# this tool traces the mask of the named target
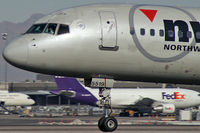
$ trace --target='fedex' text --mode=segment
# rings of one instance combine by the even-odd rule
[[[162,92],[162,99],[168,99],[166,100],[175,99],[185,99],[185,95],[183,94],[178,93],[180,92],[175,92],[172,94],[167,94],[166,92]]]

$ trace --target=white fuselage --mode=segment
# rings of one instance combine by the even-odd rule
[[[130,108],[134,108],[138,102],[142,100],[144,98],[148,98],[152,100],[153,100],[152,108],[153,106],[157,106],[161,104],[174,104],[177,109],[189,108],[190,107],[199,106],[200,104],[200,93],[195,91],[184,89],[153,89],[149,88],[147,89],[111,89],[111,94],[110,92],[111,98],[111,104],[112,108],[123,108],[121,109]],[[87,90],[91,92],[97,99],[100,99],[98,91],[100,90],[96,89],[91,89],[87,87]]]
[[[1,104],[5,105],[6,106],[25,106],[32,105],[36,102],[33,100],[27,95],[20,93],[11,93],[3,91],[0,91],[0,100]]]

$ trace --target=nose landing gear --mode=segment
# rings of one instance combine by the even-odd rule
[[[116,130],[118,126],[118,123],[116,119],[112,116],[111,117],[112,110],[111,106],[111,102],[110,89],[106,88],[102,89],[100,89],[99,97],[100,95],[101,99],[99,101],[99,103],[100,101],[99,106],[105,108],[105,116],[101,117],[98,122],[98,126],[101,131],[106,132],[112,132]],[[109,111],[110,108],[110,113]]]

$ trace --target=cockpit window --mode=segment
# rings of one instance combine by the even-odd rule
[[[25,33],[42,33],[43,32],[45,27],[46,27],[47,24],[34,24],[33,27],[32,25],[30,29],[29,27],[29,30]]]
[[[29,97],[28,95],[27,99],[31,99],[30,95]]]
[[[200,96],[200,94],[197,95]]]
[[[70,32],[69,27],[68,25],[60,24],[59,30],[58,31],[58,35],[65,34]]]
[[[54,35],[56,31],[57,24],[50,23],[50,25],[49,23],[44,32],[44,33],[48,33]]]

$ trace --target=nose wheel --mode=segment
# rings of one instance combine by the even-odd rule
[[[106,132],[112,132],[116,130],[118,126],[118,123],[116,119],[112,116],[111,117],[112,110],[111,106],[111,102],[110,89],[105,88],[102,90],[100,90],[100,94],[102,95],[98,95],[101,97],[99,106],[104,108],[105,110],[105,116],[101,117],[98,122],[98,126],[101,131]],[[110,108],[110,113],[109,111]]]
[[[98,123],[98,126],[101,131],[106,132],[112,132],[116,130],[118,126],[118,122],[117,121],[114,117],[110,116],[106,117],[105,116],[101,117]]]

